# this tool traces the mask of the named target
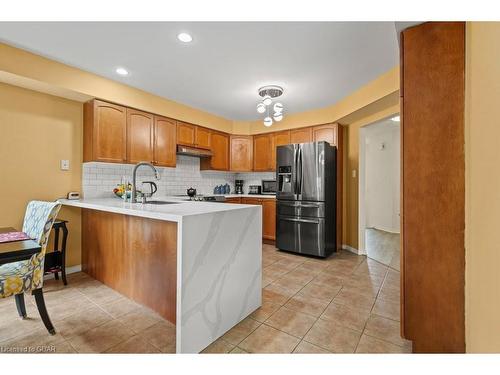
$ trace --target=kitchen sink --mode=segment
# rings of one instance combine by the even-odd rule
[[[160,205],[169,204],[177,204],[182,202],[161,201],[157,200],[153,200],[151,201],[146,201],[145,205],[146,204]]]

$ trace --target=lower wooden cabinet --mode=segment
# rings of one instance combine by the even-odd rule
[[[230,198],[226,198],[224,203],[228,203],[241,204],[242,202],[242,198],[240,197],[234,197]]]
[[[257,198],[241,197],[241,203],[243,204],[262,205],[262,234],[264,239],[271,240],[275,241],[276,237],[276,200],[271,198]]]

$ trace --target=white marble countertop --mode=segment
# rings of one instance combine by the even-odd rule
[[[201,215],[219,212],[238,210],[251,208],[256,206],[241,204],[227,204],[220,202],[198,202],[189,201],[187,197],[160,197],[152,199],[173,202],[173,204],[164,204],[157,205],[153,204],[131,203],[125,202],[118,198],[110,197],[112,198],[97,198],[73,200],[63,199],[58,199],[63,205],[123,214],[148,218],[169,221],[180,222],[183,217],[197,215]]]

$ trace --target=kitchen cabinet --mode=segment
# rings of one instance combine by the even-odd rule
[[[312,128],[308,127],[309,128],[304,128],[294,129],[290,131],[290,143],[303,143],[312,142]]]
[[[208,158],[202,158],[200,164],[200,170],[220,170],[225,171],[229,170],[229,135],[219,132],[212,132],[210,138],[211,136],[211,145],[212,157]]]
[[[235,135],[230,135],[230,170],[240,172],[253,171],[253,136]]]
[[[257,198],[241,197],[241,204],[262,205],[262,233],[263,239],[272,240],[274,241],[276,238],[276,200],[272,198]]]
[[[253,171],[269,171],[273,169],[272,164],[271,154],[272,150],[272,134],[262,134],[254,136],[253,141],[253,156],[254,154],[253,163]]]
[[[312,127],[313,139],[314,142],[325,141],[332,145],[337,146],[337,131],[340,125],[334,123],[332,124],[328,124],[316,126]]]
[[[230,198],[226,198],[224,203],[226,203],[241,204],[242,202],[242,198],[240,197],[232,197]]]
[[[194,145],[197,147],[206,149],[210,149],[211,147],[211,132],[209,129],[198,126],[196,126],[195,129],[195,140]]]
[[[177,121],[177,144],[179,144],[187,146],[195,146],[195,140],[196,126],[194,125],[179,121]]]
[[[142,161],[153,162],[153,138],[154,116],[151,114],[128,108],[126,109],[127,117],[127,162],[130,163],[135,164]]]
[[[282,131],[274,133],[272,133],[272,140],[271,155],[270,160],[271,164],[271,168],[274,172],[276,169],[276,148],[279,146],[290,144],[290,131],[288,130],[286,131]]]
[[[159,116],[154,116],[154,144],[153,142],[154,165],[166,167],[175,167],[176,165],[176,124],[175,120]]]
[[[92,100],[84,104],[84,125],[83,129],[84,137],[84,153],[83,158],[84,162],[91,161],[119,163],[126,163],[127,145],[126,141],[127,131],[127,112],[125,107],[97,100]]]

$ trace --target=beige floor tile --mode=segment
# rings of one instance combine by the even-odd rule
[[[300,341],[299,339],[266,325],[262,325],[256,330],[241,343],[238,346],[244,350],[251,353],[291,353]]]
[[[320,285],[329,287],[333,287],[342,286],[344,282],[344,276],[337,275],[333,275],[329,273],[325,272],[323,272],[314,277],[314,278],[311,282],[311,284]]]
[[[295,291],[284,288],[278,286],[274,284],[271,284],[263,288],[262,300],[264,301],[271,302],[282,305],[286,303],[295,293]]]
[[[140,308],[142,306],[127,298],[123,297],[112,301],[108,303],[100,303],[100,307],[114,318],[117,318],[131,312]]]
[[[111,316],[96,305],[92,305],[91,307],[84,309],[64,318],[61,320],[54,320],[53,323],[57,333],[61,334],[66,339],[78,335],[80,335],[88,331],[112,320]]]
[[[236,347],[232,350],[231,350],[230,354],[247,354],[249,353],[244,350],[238,347]]]
[[[348,328],[356,330],[360,332],[364,330],[365,326],[370,314],[367,310],[363,310],[357,309],[344,305],[339,305],[332,302],[326,309],[321,316],[322,319],[335,322],[339,324]]]
[[[289,254],[282,254],[282,259],[280,259],[274,264],[277,266],[281,267],[290,271],[294,269],[300,265],[301,264],[305,262],[304,258]]]
[[[246,318],[231,329],[222,336],[222,339],[231,344],[237,345],[249,335],[262,324],[262,323],[248,317]]]
[[[400,291],[401,290],[392,288],[385,286],[383,286],[380,290],[378,297],[378,298],[383,299],[388,301],[399,302],[400,302]]]
[[[370,311],[375,301],[375,297],[367,295],[361,294],[351,289],[343,289],[339,293],[333,300],[333,302],[339,304],[343,305],[347,305],[355,308],[364,309]]]
[[[331,352],[327,351],[327,350],[313,344],[309,343],[305,341],[301,341],[297,347],[295,349],[293,353],[298,354],[331,354]]]
[[[408,353],[407,349],[376,338],[365,335],[362,335],[359,343],[356,349],[356,353]]]
[[[253,312],[249,317],[260,322],[263,322],[268,318],[276,311],[281,307],[281,305],[276,303],[266,301],[262,301],[262,306]]]
[[[104,305],[113,301],[123,298],[121,294],[106,286],[103,285],[98,287],[82,290],[82,293],[89,299],[93,302],[99,305]]]
[[[305,341],[319,346],[335,353],[353,353],[358,343],[362,333],[343,326],[337,323],[319,319],[313,326],[304,338]]]
[[[96,305],[88,299],[82,295],[82,297],[77,299],[66,300],[62,299],[52,299],[46,302],[47,310],[49,315],[52,320],[59,320],[63,319],[68,316],[72,315],[81,311],[90,308]]]
[[[25,352],[30,353],[51,351],[51,346],[63,341],[65,340],[60,334],[52,335],[48,334],[45,328],[41,328],[22,334],[8,340],[0,342],[1,351],[16,352]]]
[[[367,322],[366,327],[364,333],[367,335],[389,342],[396,345],[401,346],[407,345],[407,341],[400,337],[400,323],[396,321],[375,315],[371,315]]]
[[[314,276],[310,271],[306,270],[295,269],[286,274],[286,277],[292,280],[294,280],[298,283],[303,283],[301,284],[305,285],[311,281],[314,277]]]
[[[298,280],[293,278],[287,277],[286,273],[285,275],[280,278],[276,280],[271,283],[279,287],[290,290],[291,291],[295,294],[307,284],[306,282],[298,281],[296,281]]]
[[[285,306],[286,307],[295,311],[301,312],[312,316],[319,317],[323,312],[328,305],[328,301],[318,299],[311,297],[307,297],[299,295],[296,295],[289,300]]]
[[[331,286],[313,284],[309,283],[311,284],[306,285],[303,289],[299,291],[299,295],[306,297],[310,297],[327,301],[329,303],[338,293],[342,287],[338,286],[329,287]]]
[[[80,353],[101,353],[122,342],[128,339],[135,334],[128,328],[116,320],[113,320],[109,322],[92,329],[80,335],[71,337],[67,340],[76,351]]]
[[[117,320],[132,330],[136,333],[138,333],[163,320],[159,315],[148,309],[144,307],[141,307],[121,316]]]
[[[223,354],[231,352],[235,347],[235,346],[229,343],[222,339],[218,339],[207,347],[200,353],[209,354]]]
[[[265,324],[284,332],[294,336],[302,338],[310,329],[317,319],[315,317],[289,309],[285,307],[282,307],[269,318],[265,322]]]
[[[158,349],[144,339],[136,335],[121,343],[107,350],[106,353],[119,353],[134,354],[138,354],[161,353]]]
[[[306,261],[297,267],[296,269],[302,271],[306,271],[313,275],[317,274],[323,271],[328,268],[329,264],[325,262],[321,261],[321,262]]]
[[[374,314],[391,319],[396,321],[400,321],[400,302],[391,301],[385,300],[378,298],[375,302],[372,312]]]
[[[175,353],[176,349],[176,327],[171,322],[161,321],[150,327],[138,334],[142,338],[149,342],[162,352],[165,353]]]

